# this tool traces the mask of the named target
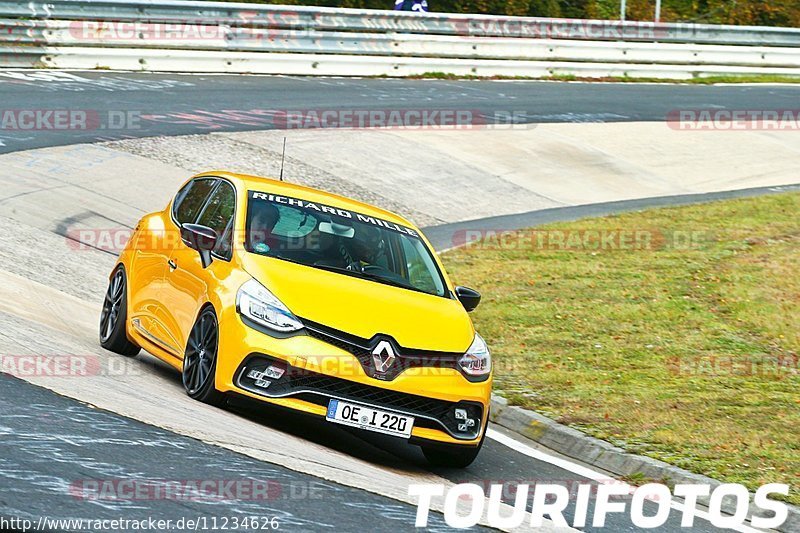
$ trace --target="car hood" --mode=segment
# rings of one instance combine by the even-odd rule
[[[377,334],[389,335],[401,346],[409,349],[465,353],[473,341],[474,331],[470,318],[458,300],[418,292],[252,253],[244,253],[242,259],[244,269],[273,293],[297,316],[368,340]]]

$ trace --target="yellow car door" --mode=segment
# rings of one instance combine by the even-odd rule
[[[212,229],[218,237],[217,246],[212,252],[213,262],[204,268],[198,251],[191,248],[180,238],[175,239],[175,244],[169,257],[165,283],[159,297],[162,303],[162,316],[171,342],[180,347],[180,355],[182,359],[188,336],[202,306],[210,300],[208,294],[217,289],[219,282],[229,274],[232,251],[231,231],[236,205],[236,195],[234,187],[230,182],[221,179],[216,182],[213,190],[193,223]],[[180,234],[180,229],[175,225],[173,230]]]
[[[168,243],[165,233],[167,223],[163,213],[155,213],[142,219],[136,229],[130,263],[130,271],[126,273],[128,280],[128,300],[130,325],[140,334],[157,343],[164,337],[164,330],[158,319],[159,297],[165,279],[171,247]]]
[[[158,345],[173,355],[177,355],[183,351],[171,341],[164,320],[163,306],[161,298],[169,265],[169,260],[177,235],[175,230],[178,226],[178,220],[193,220],[198,214],[216,183],[214,179],[193,179],[185,184],[165,210],[147,216],[140,221],[137,231],[129,277],[129,304],[131,325],[137,332]]]

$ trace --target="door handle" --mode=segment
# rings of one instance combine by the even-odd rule
[[[178,266],[176,262],[173,260],[171,259],[167,261],[170,268],[170,271],[172,271],[176,270]]]

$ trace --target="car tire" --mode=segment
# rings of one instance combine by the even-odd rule
[[[124,268],[120,264],[114,272],[109,282],[102,309],[99,327],[99,340],[102,347],[113,352],[129,357],[133,357],[139,353],[140,347],[130,341],[127,336],[127,282]]]
[[[440,445],[434,444],[425,444],[421,445],[422,452],[430,464],[437,467],[456,468],[466,468],[475,461],[484,443],[486,430],[483,435],[477,446],[473,447]]]
[[[182,381],[187,394],[194,399],[213,406],[221,406],[225,404],[225,395],[217,390],[215,386],[219,329],[216,315],[212,306],[207,306],[200,313],[190,333],[184,355],[182,371]]]

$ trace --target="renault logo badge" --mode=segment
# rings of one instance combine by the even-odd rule
[[[373,360],[376,371],[380,373],[385,373],[392,365],[396,357],[394,348],[388,340],[382,340],[376,344],[372,351]]]

